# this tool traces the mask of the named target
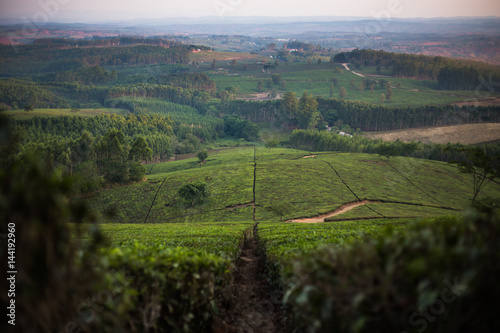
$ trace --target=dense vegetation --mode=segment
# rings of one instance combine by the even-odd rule
[[[493,122],[500,122],[500,113],[498,107],[436,106],[414,107],[395,107],[343,100],[334,98],[330,99],[315,97],[317,104],[316,109],[320,114],[313,117],[315,110],[309,108],[309,114],[298,112],[305,109],[298,106],[299,99],[292,93],[286,93],[280,101],[249,102],[237,100],[222,104],[219,109],[223,112],[242,116],[249,120],[258,122],[269,121],[280,121],[293,126],[297,126],[308,129],[311,119],[318,118],[314,127],[324,129],[326,125],[330,126],[346,124],[353,129],[359,129],[363,131],[381,131],[419,127],[452,125],[468,123]],[[295,106],[289,107],[290,101]],[[292,98],[286,98],[292,94]],[[302,122],[298,119],[302,116]]]
[[[390,326],[396,331],[417,332],[427,329],[433,332],[457,331],[473,332],[479,329],[485,332],[495,332],[500,326],[497,316],[489,305],[499,292],[496,282],[500,272],[491,266],[498,258],[499,251],[495,236],[499,231],[498,217],[469,214],[465,219],[446,217],[426,220],[395,233],[399,228],[397,223],[377,235],[378,225],[372,226],[357,222],[337,227],[333,237],[317,243],[316,239],[328,226],[302,226],[283,228],[263,227],[261,233],[262,246],[267,250],[270,269],[276,273],[275,279],[283,278],[284,302],[289,306],[296,328],[311,332],[364,332],[385,331]],[[298,251],[303,254],[295,257],[289,254]],[[364,237],[358,232],[367,229]],[[285,239],[294,239],[294,243],[286,242]],[[289,236],[283,237],[282,231]]]
[[[399,141],[392,143],[379,140],[373,140],[360,136],[346,136],[335,133],[325,131],[305,130],[294,130],[291,135],[289,141],[290,146],[294,148],[313,151],[330,151],[376,153],[387,157],[394,156],[408,156],[432,160],[445,161],[463,160],[465,155],[458,151],[462,145],[458,144],[453,145],[435,144],[426,144],[419,142],[414,142],[406,143]],[[487,144],[481,146],[488,156],[500,156],[500,144]]]
[[[71,226],[66,223],[68,217],[92,219],[92,215],[79,203],[70,203],[66,199],[71,192],[71,180],[54,174],[50,165],[27,157],[22,163],[5,161],[2,156],[2,169],[0,173],[1,197],[1,224],[2,232],[16,233],[16,244],[22,244],[23,251],[15,252],[15,262],[22,263],[23,278],[19,275],[16,284],[16,304],[17,316],[16,326],[25,331],[46,331],[65,330],[69,328],[102,332],[129,331],[148,331],[153,327],[157,330],[169,332],[207,331],[222,303],[227,301],[227,293],[233,265],[246,225],[232,225],[230,229],[207,225],[196,232],[187,233],[185,228],[162,229],[162,236],[181,240],[175,244],[170,239],[160,238],[139,243],[130,242],[130,236],[138,234],[133,228],[128,230],[127,244],[121,244],[120,248],[107,248],[96,251],[102,244],[102,235],[94,228],[85,239],[87,245],[81,245],[75,237],[81,229],[78,225]],[[193,237],[199,236],[202,240],[191,239],[191,250],[183,240],[186,236]],[[0,251],[1,260],[7,261],[7,251]],[[2,292],[7,295],[6,284],[2,284]],[[32,287],[43,282],[43,288]],[[221,242],[221,234],[226,232],[225,238]],[[3,154],[8,147],[2,145]],[[23,320],[28,315],[31,319]]]
[[[210,49],[157,38],[95,38],[87,40],[40,39],[31,44],[0,48],[0,110],[12,116],[7,120],[0,116],[0,231],[6,235],[15,224],[22,272],[18,277],[19,323],[23,331],[170,332],[209,332],[220,310],[230,308],[234,299],[231,289],[242,247],[251,237],[258,237],[258,249],[267,267],[267,278],[283,295],[289,323],[299,332],[345,332],[420,331],[428,327],[435,331],[496,332],[500,324],[490,305],[498,293],[498,219],[494,217],[500,191],[497,181],[500,146],[496,143],[467,149],[460,145],[384,142],[361,137],[360,132],[468,123],[500,122],[499,107],[465,107],[421,104],[406,106],[391,104],[394,94],[401,99],[429,84],[403,79],[408,77],[436,81],[434,89],[474,90],[491,72],[490,81],[499,78],[497,67],[437,57],[403,55],[360,49],[305,64],[288,63],[322,50],[320,46],[291,40],[272,62],[216,61],[211,51],[193,59],[191,53]],[[350,62],[354,67],[371,66],[394,72],[391,81],[347,74],[335,62]],[[452,284],[456,275],[468,288],[447,290],[453,301],[443,300],[443,279]],[[469,152],[480,152],[490,168],[485,179]],[[266,88],[270,98],[256,102],[235,99],[245,93],[264,93]],[[458,216],[472,201],[490,214]],[[315,224],[289,223],[319,216],[324,220]],[[369,96],[371,103],[346,100]],[[382,98],[373,103],[375,88]],[[442,161],[459,163],[460,170]],[[471,90],[462,96],[478,97]],[[60,108],[50,113],[39,108]],[[416,218],[433,218],[416,224]],[[93,108],[84,115],[80,108]]]
[[[121,66],[126,65],[131,66],[170,63],[189,63],[190,50],[204,47],[184,45],[163,39],[146,39],[142,38],[134,39],[117,38],[97,41],[89,41],[59,40],[52,41],[48,39],[39,41],[31,45],[20,45],[13,48],[9,46],[0,46],[0,57],[2,61],[1,75],[31,75],[62,71],[73,71],[85,66]],[[108,47],[101,47],[101,43]]]
[[[500,81],[500,66],[491,65],[486,63],[455,59],[436,56],[435,57],[429,56],[392,53],[381,51],[356,49],[352,51],[339,53],[334,58],[334,62],[349,63],[353,63],[354,65],[373,66],[383,66],[387,67],[392,66],[392,75],[396,77],[411,78],[415,78],[421,80],[437,80],[440,88],[447,90],[472,90],[484,88],[487,90],[495,90],[494,82]]]
[[[78,39],[56,38],[38,38],[33,41],[33,45],[42,45],[54,48],[74,47],[78,46],[83,47],[88,47],[121,46],[142,44],[147,45],[160,46],[166,48],[178,47],[183,45],[177,42],[158,37],[148,37],[150,38],[133,36],[109,37],[102,37],[94,36],[94,39]],[[187,49],[199,49],[204,50],[211,49],[200,45],[188,45]]]
[[[65,116],[55,117],[40,117],[36,116],[22,119],[10,119],[14,132],[22,133],[23,145],[18,148],[18,155],[36,154],[52,165],[62,167],[65,172],[83,177],[85,185],[83,191],[95,190],[103,183],[99,180],[102,175],[107,182],[127,182],[130,178],[128,172],[132,162],[150,163],[168,160],[175,154],[193,153],[199,149],[201,142],[216,139],[225,135],[252,140],[257,139],[258,127],[251,122],[234,117],[229,117],[221,120],[199,115],[193,108],[156,100],[143,100],[121,100],[118,104],[123,108],[128,101],[133,107],[134,114],[124,116],[115,114],[92,117]],[[178,121],[191,121],[191,127]],[[181,112],[186,109],[191,113]],[[157,108],[155,113],[155,103]]]

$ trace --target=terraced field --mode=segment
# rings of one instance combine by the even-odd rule
[[[153,247],[181,247],[195,251],[201,251],[217,255],[226,259],[230,259],[234,260],[238,256],[241,243],[244,238],[244,232],[251,227],[251,223],[189,223],[187,224],[105,224],[100,225],[100,229],[105,239],[105,245],[111,247],[116,247],[120,248],[133,247],[135,243]],[[81,238],[84,244],[88,244],[90,240],[89,234],[84,234]]]
[[[117,268],[132,262],[141,262],[140,266],[127,268],[126,274],[143,278],[133,290],[150,290],[159,277],[165,277],[159,286],[166,290],[178,290],[170,286],[184,285],[186,292],[167,296],[170,303],[194,307],[203,306],[203,312],[194,316],[195,320],[185,319],[186,325],[192,326],[199,321],[218,332],[256,331],[263,332],[276,332],[278,327],[284,327],[285,317],[279,305],[287,302],[293,306],[293,317],[307,317],[308,310],[303,310],[300,305],[304,297],[309,297],[308,278],[338,279],[337,270],[328,271],[336,262],[336,253],[357,248],[366,242],[385,245],[384,240],[411,238],[407,231],[421,223],[438,228],[453,227],[462,211],[470,204],[472,183],[470,179],[448,164],[426,160],[398,157],[386,158],[378,155],[347,153],[319,153],[288,149],[271,149],[247,147],[212,151],[205,163],[201,164],[194,158],[150,165],[146,181],[97,193],[88,200],[89,204],[103,215],[114,211],[115,216],[100,226],[107,249],[102,250]],[[209,186],[210,198],[203,204],[192,206],[182,201],[177,192],[182,185],[191,182],[203,182]],[[340,207],[349,207],[319,223],[295,223],[291,221],[336,211]],[[489,183],[484,190],[482,197],[500,198],[500,184]],[[368,264],[354,255],[346,267]],[[306,326],[307,321],[299,318],[291,325]],[[83,243],[88,245],[91,238],[84,234]],[[324,298],[331,300],[328,292],[321,292]],[[169,318],[179,317],[172,312]],[[446,237],[445,232],[435,237]],[[296,294],[302,288],[305,294]]]
[[[111,222],[134,223],[224,222],[252,221],[255,207],[255,222],[269,222],[312,217],[331,212],[348,203],[368,200],[373,202],[336,216],[334,220],[360,218],[419,217],[458,213],[468,206],[471,198],[472,181],[453,167],[445,163],[420,159],[397,157],[388,160],[378,155],[346,153],[318,153],[312,158],[302,158],[310,152],[288,149],[274,149],[256,148],[254,165],[254,148],[235,148],[218,151],[210,155],[205,164],[200,164],[195,158],[156,164],[148,166],[149,174],[144,182],[96,193],[89,200],[90,206],[103,213],[109,210],[117,212]],[[176,192],[184,184],[196,181],[206,183],[210,191],[209,199],[202,205],[186,206]],[[498,184],[492,183],[486,186],[482,196],[500,198],[500,188]]]
[[[382,230],[391,225],[394,230],[402,230],[409,224],[414,222],[410,219],[396,219],[394,220],[382,219],[375,221],[360,221],[329,223],[306,224],[290,223],[283,224],[271,223],[259,225],[259,237],[266,249],[268,257],[273,261],[279,263],[284,263],[289,259],[300,253],[307,253],[332,244],[341,245],[345,242],[355,240],[367,235],[375,237],[381,234]]]

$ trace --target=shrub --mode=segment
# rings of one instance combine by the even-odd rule
[[[76,191],[84,193],[95,191],[101,188],[104,182],[103,177],[99,175],[99,171],[95,162],[91,161],[87,161],[80,164],[76,170],[74,177],[74,187]]]
[[[203,149],[204,150],[199,151],[197,155],[197,157],[200,162],[204,162],[208,157],[208,153],[207,151]]]
[[[500,248],[498,240],[500,229],[499,218],[482,216],[477,214],[464,219],[455,217],[443,217],[419,223],[400,234],[393,234],[389,228],[384,236],[378,239],[368,239],[341,247],[329,247],[295,260],[289,272],[284,273],[290,285],[284,299],[292,309],[297,326],[307,332],[424,332],[497,332],[500,328],[500,321],[495,307],[500,291],[498,281],[500,277]]]
[[[127,308],[119,326],[129,331],[147,332],[152,330],[162,332],[205,332],[209,330],[213,317],[218,311],[218,304],[230,279],[230,260],[214,255],[182,248],[168,248],[162,245],[150,246],[137,243],[129,247],[107,250],[103,255],[108,265],[103,269],[108,272],[119,270],[126,279],[113,278],[112,283],[116,286],[108,290],[121,290],[121,293],[114,293],[114,302],[110,310],[115,313],[123,313],[123,305]],[[121,299],[127,301],[122,305]]]
[[[184,200],[187,205],[195,206],[193,205],[199,204],[203,203],[206,198],[207,198],[209,194],[207,185],[205,183],[195,182],[196,183],[191,183],[183,185],[178,191],[179,196]]]
[[[135,181],[141,181],[144,177],[146,173],[146,168],[141,163],[137,162],[133,163],[132,163],[129,170],[129,176],[130,180]]]
[[[99,161],[103,165],[102,169],[105,178],[107,182],[114,183],[126,183],[129,179],[128,167],[127,163],[114,161],[110,160],[106,160],[104,161]]]

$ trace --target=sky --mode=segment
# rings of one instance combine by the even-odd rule
[[[500,16],[500,0],[343,0],[0,0],[0,17],[27,20],[32,22],[73,20],[78,21],[92,20],[97,21],[110,21],[139,18],[193,17],[216,16],[222,18],[232,16],[350,16],[375,18],[380,17],[396,17],[400,18],[421,17],[491,16]]]

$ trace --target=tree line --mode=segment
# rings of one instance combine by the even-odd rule
[[[95,85],[104,84],[113,81],[117,79],[117,73],[114,69],[110,71],[105,69],[100,66],[93,66],[91,67],[84,67],[77,70],[69,71],[65,71],[40,75],[34,77],[34,80],[40,82],[77,82],[81,84],[88,85]]]
[[[10,118],[9,122],[12,129],[22,140],[16,155],[21,156],[36,155],[56,167],[62,168],[65,173],[77,176],[82,192],[98,189],[104,182],[119,183],[141,180],[145,171],[143,164],[165,161],[177,154],[193,153],[200,150],[202,142],[214,140],[224,136],[245,139],[249,141],[258,139],[259,127],[251,122],[235,116],[228,116],[223,119],[213,118],[215,122],[210,125],[207,118],[204,126],[191,126],[173,120],[168,116],[152,113],[142,113],[123,116],[114,114],[91,117],[66,116],[54,117],[42,117],[36,116],[22,119]]]
[[[0,80],[0,102],[3,106],[3,110],[23,108],[26,104],[38,108],[56,108],[68,106],[70,105],[64,99],[57,96],[50,89],[36,84],[36,83],[23,80],[10,79],[8,80]]]
[[[470,123],[495,122],[500,122],[500,108],[496,106],[482,106],[478,107],[468,106],[399,106],[395,107],[333,98],[313,97],[306,93],[299,99],[293,92],[285,94],[280,100],[275,100],[256,102],[238,100],[230,101],[216,105],[220,113],[238,115],[254,122],[262,122],[279,121],[288,127],[305,129],[310,128],[324,129],[327,125],[332,126],[337,123],[348,124],[351,128],[365,131],[377,131],[403,129],[419,127],[454,125]]]
[[[392,107],[361,102],[349,101],[338,99],[328,99],[316,97],[318,104],[318,108],[325,119],[332,121],[340,120],[354,128],[359,128],[363,131],[379,131],[431,126],[437,126],[454,125],[470,123],[495,122],[500,122],[500,108],[495,106],[487,107],[455,106],[448,105],[436,106],[406,106]]]
[[[36,155],[54,167],[59,167],[68,175],[76,176],[79,191],[86,192],[98,189],[106,182],[113,183],[119,183],[141,180],[145,173],[143,163],[165,160],[173,156],[174,150],[174,126],[172,121],[168,118],[152,115],[132,115],[122,116],[114,114],[86,118],[65,116],[59,117],[34,117],[26,119],[10,119],[10,125],[13,132],[17,133],[22,139],[17,155],[22,156]]]
[[[294,130],[288,142],[281,143],[296,149],[300,149],[312,151],[331,151],[379,154],[388,158],[392,156],[400,156],[420,158],[447,162],[465,160],[465,154],[461,150],[464,146],[460,144],[446,144],[414,142],[405,143],[400,141],[392,142],[387,142],[379,139],[372,140],[362,136],[355,135],[352,137],[343,136],[332,132],[312,130]],[[488,156],[500,156],[500,144],[486,144],[480,146]]]
[[[114,79],[113,71],[103,71],[97,68],[93,68],[85,71],[64,72],[59,76],[63,82],[42,82],[36,83],[32,81],[14,79],[0,80],[0,103],[4,103],[13,109],[20,109],[26,105],[30,105],[35,108],[58,108],[81,107],[81,103],[89,105],[96,104],[104,105],[106,100],[110,98],[131,97],[140,97],[161,98],[179,104],[195,107],[202,112],[208,107],[207,103],[214,98],[219,98],[215,88],[215,83],[211,80],[206,78],[204,74],[187,74],[166,79],[170,84],[145,83],[125,85],[94,85],[98,82],[105,83]],[[78,80],[65,83],[64,75],[69,75]]]
[[[94,36],[90,39],[79,39],[57,38],[40,38],[33,41],[33,45],[42,45],[53,48],[74,47],[78,46],[83,47],[119,46],[140,44],[158,46],[167,48],[183,46],[185,44],[159,37],[142,37],[132,36],[106,37]],[[196,48],[204,50],[211,48],[200,45],[189,45],[190,48]]]
[[[44,45],[19,45],[15,49],[9,46],[0,46],[0,58],[2,58],[3,64],[0,73],[4,75],[31,75],[70,70],[76,70],[82,67],[89,66],[117,66],[126,65],[130,66],[139,65],[166,64],[165,63],[177,64],[185,64],[189,63],[190,57],[190,48],[186,45],[179,45],[167,48],[161,46],[147,45],[135,45],[116,47],[89,47],[55,48]]]
[[[433,56],[393,53],[382,51],[356,49],[349,52],[341,52],[334,56],[334,61],[338,63],[352,63],[356,66],[383,66],[388,67],[392,66],[392,75],[396,77],[409,78],[413,78],[421,80],[436,80],[440,89],[451,90],[474,90],[493,91],[499,87],[491,83],[500,81],[500,66],[488,64],[483,62],[449,58],[438,56]]]

